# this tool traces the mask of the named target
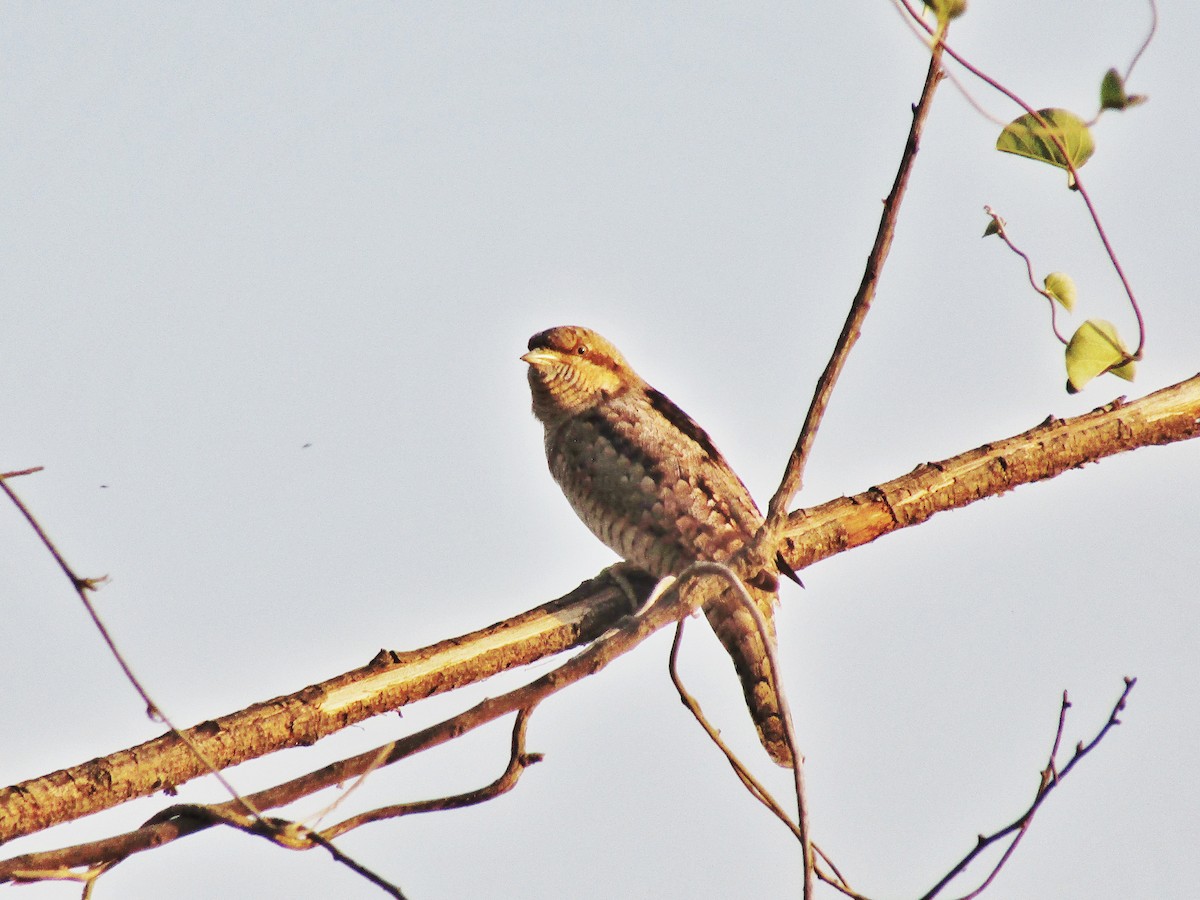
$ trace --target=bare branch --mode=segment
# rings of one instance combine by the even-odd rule
[[[834,388],[855,343],[874,297],[877,284],[892,244],[900,206],[904,196],[936,88],[941,79],[941,40],[935,43],[920,100],[913,108],[913,118],[900,163],[891,191],[886,199],[874,244],[868,256],[863,276],[830,359],[818,382],[805,420],[779,486],[770,502],[760,540],[777,539],[791,503],[802,487],[804,468]]]
[[[298,778],[247,796],[244,800],[258,810],[276,808],[379,767],[382,753],[384,766],[456,738],[510,712],[533,708],[538,702],[569,685],[600,670],[617,657],[633,649],[660,628],[689,613],[691,609],[713,598],[716,589],[702,584],[682,599],[676,584],[636,617],[627,617],[569,662],[516,690],[484,701],[459,715],[387,745],[338,762]],[[48,852],[28,854],[0,862],[0,882],[16,879],[28,871],[77,867],[118,860],[220,823],[261,830],[271,825],[265,818],[257,825],[241,814],[237,800],[210,806],[174,806],[156,815],[138,830],[116,837]]]
[[[0,488],[21,513],[68,579],[97,631],[126,678],[144,703],[147,715],[152,719],[164,723],[170,730],[170,734],[183,744],[206,773],[210,773],[249,814],[256,815],[258,811],[244,802],[220,770],[188,736],[179,730],[148,693],[119,649],[87,594],[108,578],[82,578],[75,573],[31,511],[8,485],[4,478],[0,478]]]
[[[1141,446],[1165,444],[1200,437],[1200,374],[1128,404],[1122,397],[1091,412],[1066,420],[1047,418],[1041,425],[1013,437],[989,443],[955,457],[920,465],[909,474],[884,483],[852,497],[844,497],[791,514],[780,549],[788,563],[799,571],[815,562],[899,529],[916,525],[941,512],[964,507],[986,497],[1000,495],[1019,486],[1053,478],[1067,471]]]
[[[732,768],[747,790],[800,839],[800,829],[769,791],[753,775],[722,738],[719,731],[708,720],[695,698],[686,688],[678,671],[678,655],[686,618],[681,618],[678,623],[669,658],[669,674],[682,702],[726,758]]]
[[[451,690],[595,639],[628,611],[628,599],[609,578],[586,583],[562,598],[488,628],[408,653],[381,653],[372,664],[291,694],[196,726],[184,733],[220,769],[290,746],[307,745],[342,728],[437,693]],[[1068,421],[1050,419],[1030,431],[939,462],[922,465],[909,474],[852,497],[838,499],[790,516],[782,549],[788,562],[797,569],[936,515],[1137,447],[1185,440],[1200,435],[1200,375],[1128,404],[1119,401]],[[0,790],[0,842],[179,785],[208,771],[176,736],[168,734],[126,750]],[[333,783],[359,774],[343,770]]]
[[[510,791],[528,767],[542,760],[543,754],[528,754],[524,748],[528,721],[533,711],[533,706],[518,710],[513,730],[510,760],[505,772],[489,785],[470,792],[442,798],[387,806],[356,815],[320,832],[322,838],[331,839],[363,825],[373,822],[413,814],[460,808],[480,804]]]
[[[1012,834],[1013,840],[981,885],[961,899],[966,900],[976,897],[986,889],[1009,859],[1032,823],[1034,817],[1047,798],[1083,758],[1095,748],[1111,729],[1120,723],[1118,715],[1125,707],[1127,699],[1136,682],[1136,678],[1126,677],[1124,689],[1114,705],[1107,721],[1091,741],[1085,745],[1081,743],[1066,766],[1058,770],[1056,756],[1059,750],[1067,712],[1071,705],[1065,690],[1060,710],[1056,733],[1046,767],[1040,774],[1038,787],[1031,805],[1013,822],[988,836],[980,835],[975,847],[960,860],[932,889],[922,896],[919,900],[931,900],[970,865],[985,849]]]

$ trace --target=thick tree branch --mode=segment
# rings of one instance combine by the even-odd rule
[[[186,734],[215,766],[222,768],[290,746],[307,745],[336,730],[423,698],[481,680],[493,674],[593,640],[629,611],[627,598],[606,578],[586,582],[564,597],[486,629],[407,653],[380,653],[369,665],[308,688],[193,727]],[[1138,447],[1184,440],[1200,435],[1200,375],[1131,403],[1116,402],[1068,421],[1050,419],[1030,431],[939,462],[923,464],[909,474],[849,498],[843,498],[790,515],[781,547],[789,563],[797,569],[948,510]],[[181,784],[209,771],[175,735],[164,735],[142,745],[0,790],[0,843]]]
[[[922,464],[910,473],[851,497],[844,497],[791,514],[780,550],[796,570],[901,528],[916,525],[939,513],[1007,492],[1019,486],[1053,478],[1068,470],[1140,447],[1172,443],[1200,436],[1200,374],[1130,403],[1121,398],[1083,415],[1062,421],[1051,417],[1040,425],[1014,437],[987,444],[945,460]]]
[[[467,711],[401,739],[245,797],[211,805],[186,804],[165,809],[136,830],[105,839],[50,851],[28,854],[0,861],[0,881],[45,879],[48,871],[62,872],[83,866],[105,869],[135,853],[151,849],[219,823],[239,824],[275,831],[274,823],[266,819],[253,820],[240,813],[245,804],[260,810],[278,808],[326,788],[333,787],[459,737],[466,732],[517,710],[519,718],[516,733],[521,734],[523,714],[548,696],[604,668],[612,660],[637,646],[659,629],[686,616],[721,592],[722,582],[710,577],[685,591],[679,590],[693,575],[686,569],[673,586],[634,616],[628,616],[576,656],[554,670],[509,693],[484,700]],[[320,835],[325,840],[337,830],[336,826]]]
[[[342,728],[428,697],[482,680],[494,674],[594,640],[629,610],[627,597],[610,580],[603,578],[587,582],[560,598],[490,627],[410,652],[382,651],[367,665],[286,696],[273,699],[187,729],[186,734],[219,769],[290,747],[307,746]],[[0,843],[159,791],[167,791],[209,771],[174,735],[169,733],[126,750],[0,790]],[[644,579],[636,585],[648,590],[650,582]]]

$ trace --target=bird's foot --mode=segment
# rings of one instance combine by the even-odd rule
[[[621,592],[627,600],[632,614],[640,613],[658,594],[657,584],[645,602],[646,591],[644,587],[640,590],[634,585],[635,580],[644,583],[651,577],[642,569],[624,560],[604,568],[594,580],[607,580],[614,584]]]

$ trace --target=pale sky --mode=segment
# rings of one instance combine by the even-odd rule
[[[185,727],[363,665],[379,648],[412,649],[490,624],[564,593],[614,560],[576,519],[548,475],[519,357],[530,334],[558,323],[594,326],[708,431],[762,503],[771,495],[859,278],[921,84],[927,55],[887,2],[836,4],[0,3],[0,289],[7,305],[0,345],[5,470],[46,466],[14,484],[80,574],[112,577],[95,601],[158,702]],[[988,898],[1193,897],[1199,876],[1200,720],[1196,547],[1200,545],[1200,445],[1141,450],[947,515],[805,570],[806,591],[785,587],[779,617],[781,665],[807,767],[814,834],[858,890],[881,899],[919,896],[985,833],[1009,823],[1032,799],[1065,687],[1074,701],[1063,745],[1093,737],[1129,675],[1139,677],[1124,722],[1050,801]],[[1100,121],[1085,179],[1144,308],[1150,339],[1134,385],[1105,376],[1072,398],[1042,300],[1029,290],[1021,261],[982,233],[990,203],[1042,274],[1064,269],[1079,283],[1081,311],[1133,333],[1133,320],[1081,205],[1058,171],[992,150],[997,130],[947,84],[940,89],[879,297],[819,435],[801,505],[816,505],[992,440],[1182,380],[1200,370],[1200,317],[1194,295],[1196,7],[1164,2],[1160,32],[1129,84],[1150,104]],[[748,797],[678,701],[666,676],[666,633],[538,708],[528,748],[547,755],[510,794],[485,806],[368,826],[338,844],[414,898],[798,897],[799,851],[789,834]],[[0,514],[0,593],[5,613],[0,782],[12,784],[158,735],[51,560],[12,509]],[[1064,106],[1090,117],[1105,68],[1127,65],[1149,22],[1142,4],[973,2],[951,43],[1038,106]],[[381,897],[323,853],[294,854],[216,829],[126,862],[99,882],[99,897]],[[405,734],[549,670],[549,661],[229,773],[249,792]],[[376,775],[338,813],[476,788],[507,763],[508,722]],[[685,646],[684,677],[730,740],[782,795],[789,779],[761,753],[728,661],[699,621]],[[12,855],[132,828],[172,801],[160,796],[5,846]],[[181,789],[181,801],[225,800],[210,778]],[[74,885],[27,887],[31,900],[77,897]],[[325,795],[283,811],[306,821],[333,799]],[[967,81],[993,116],[1019,112]]]

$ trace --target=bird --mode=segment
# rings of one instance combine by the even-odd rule
[[[672,401],[641,378],[610,341],[582,326],[558,326],[533,334],[521,359],[526,363],[534,417],[544,426],[544,446],[550,472],[583,524],[626,562],[658,579],[678,575],[696,561],[729,562],[754,536],[764,520],[746,487],[714,445],[708,434]],[[761,743],[775,763],[789,767],[794,763],[785,738],[775,675],[755,621],[730,588],[704,605],[705,616],[732,660]],[[768,625],[769,640],[775,642],[774,607],[778,600],[778,573],[800,581],[779,554],[772,565],[747,581],[746,587]]]

